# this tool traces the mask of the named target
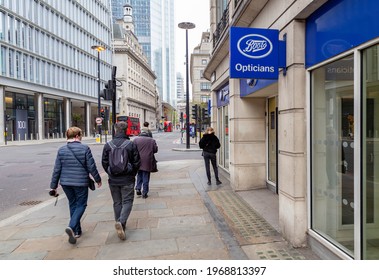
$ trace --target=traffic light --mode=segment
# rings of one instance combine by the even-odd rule
[[[204,122],[207,118],[208,119],[209,116],[208,111],[206,108],[202,108],[202,119]]]
[[[180,122],[183,122],[183,112],[180,112]]]
[[[105,111],[103,107],[100,109],[100,117],[104,119],[105,117]]]
[[[197,122],[198,110],[198,105],[196,104],[194,105],[192,105],[192,119],[195,119]]]
[[[108,80],[108,82],[105,86],[105,89],[100,93],[100,97],[101,97],[105,100],[112,100],[115,92],[115,81],[111,80]]]

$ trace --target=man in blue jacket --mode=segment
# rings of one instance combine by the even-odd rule
[[[107,173],[109,178],[108,180],[113,202],[114,214],[116,223],[115,226],[118,236],[122,240],[126,240],[125,229],[127,221],[132,209],[134,198],[134,193],[135,177],[140,166],[141,162],[139,153],[134,143],[130,141],[126,133],[127,129],[127,123],[122,121],[117,123],[114,125],[115,131],[115,135],[112,143],[119,148],[125,141],[130,142],[122,149],[126,149],[128,156],[128,168],[123,172],[115,175],[110,172],[110,159],[111,147],[108,141],[104,146],[102,156],[102,166]]]

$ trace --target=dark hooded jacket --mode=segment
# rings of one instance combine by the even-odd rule
[[[219,149],[221,145],[220,144],[218,137],[213,133],[209,134],[204,134],[200,141],[199,142],[199,147],[205,152],[215,154],[217,153],[217,149]]]

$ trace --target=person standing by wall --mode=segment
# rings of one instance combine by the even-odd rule
[[[77,127],[70,127],[66,132],[67,144],[59,148],[55,162],[50,187],[51,188],[50,195],[54,196],[58,195],[56,191],[59,182],[68,199],[70,212],[70,219],[69,224],[65,231],[69,237],[68,242],[74,245],[83,232],[82,231],[80,220],[84,213],[86,208],[88,199],[89,173],[90,173],[100,188],[102,184],[101,178],[97,169],[96,164],[93,158],[91,150],[87,145],[81,143],[82,135],[82,130]]]
[[[128,136],[126,135],[127,123],[122,121],[115,124],[115,135],[113,140],[104,145],[102,156],[102,166],[107,173],[109,178],[108,181],[113,202],[114,216],[116,222],[115,225],[118,237],[122,240],[126,240],[125,230],[127,221],[132,209],[134,198],[134,193],[135,177],[139,168],[141,163],[139,154],[137,148],[133,142],[129,140]],[[110,167],[112,158],[110,156],[112,153],[112,149],[114,149],[111,145],[125,149],[127,156],[127,168],[118,174],[113,174]]]
[[[156,161],[154,154],[158,152],[158,147],[155,140],[147,135],[142,134],[133,140],[136,145],[138,149],[141,159],[141,165],[137,175],[136,194],[138,195],[142,195],[142,198],[146,199],[148,197],[150,177],[150,173],[157,170]]]
[[[214,134],[214,130],[212,127],[208,127],[205,134],[203,136],[199,142],[199,147],[203,150],[203,154],[208,182],[207,183],[208,185],[212,185],[211,184],[210,161],[211,162],[215,176],[216,180],[216,185],[219,185],[223,183],[219,180],[218,168],[217,163],[217,156],[216,158],[217,151],[221,146],[218,137]]]

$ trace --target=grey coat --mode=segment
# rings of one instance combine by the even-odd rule
[[[67,186],[88,187],[88,178],[90,173],[96,182],[100,182],[101,178],[98,171],[90,149],[88,146],[77,141],[69,142],[65,145],[59,148],[56,159],[51,181],[50,188],[55,189],[58,187],[58,182],[63,186]],[[69,149],[68,146],[69,146],[78,159],[76,159]],[[86,169],[77,161],[79,160],[83,163]]]

